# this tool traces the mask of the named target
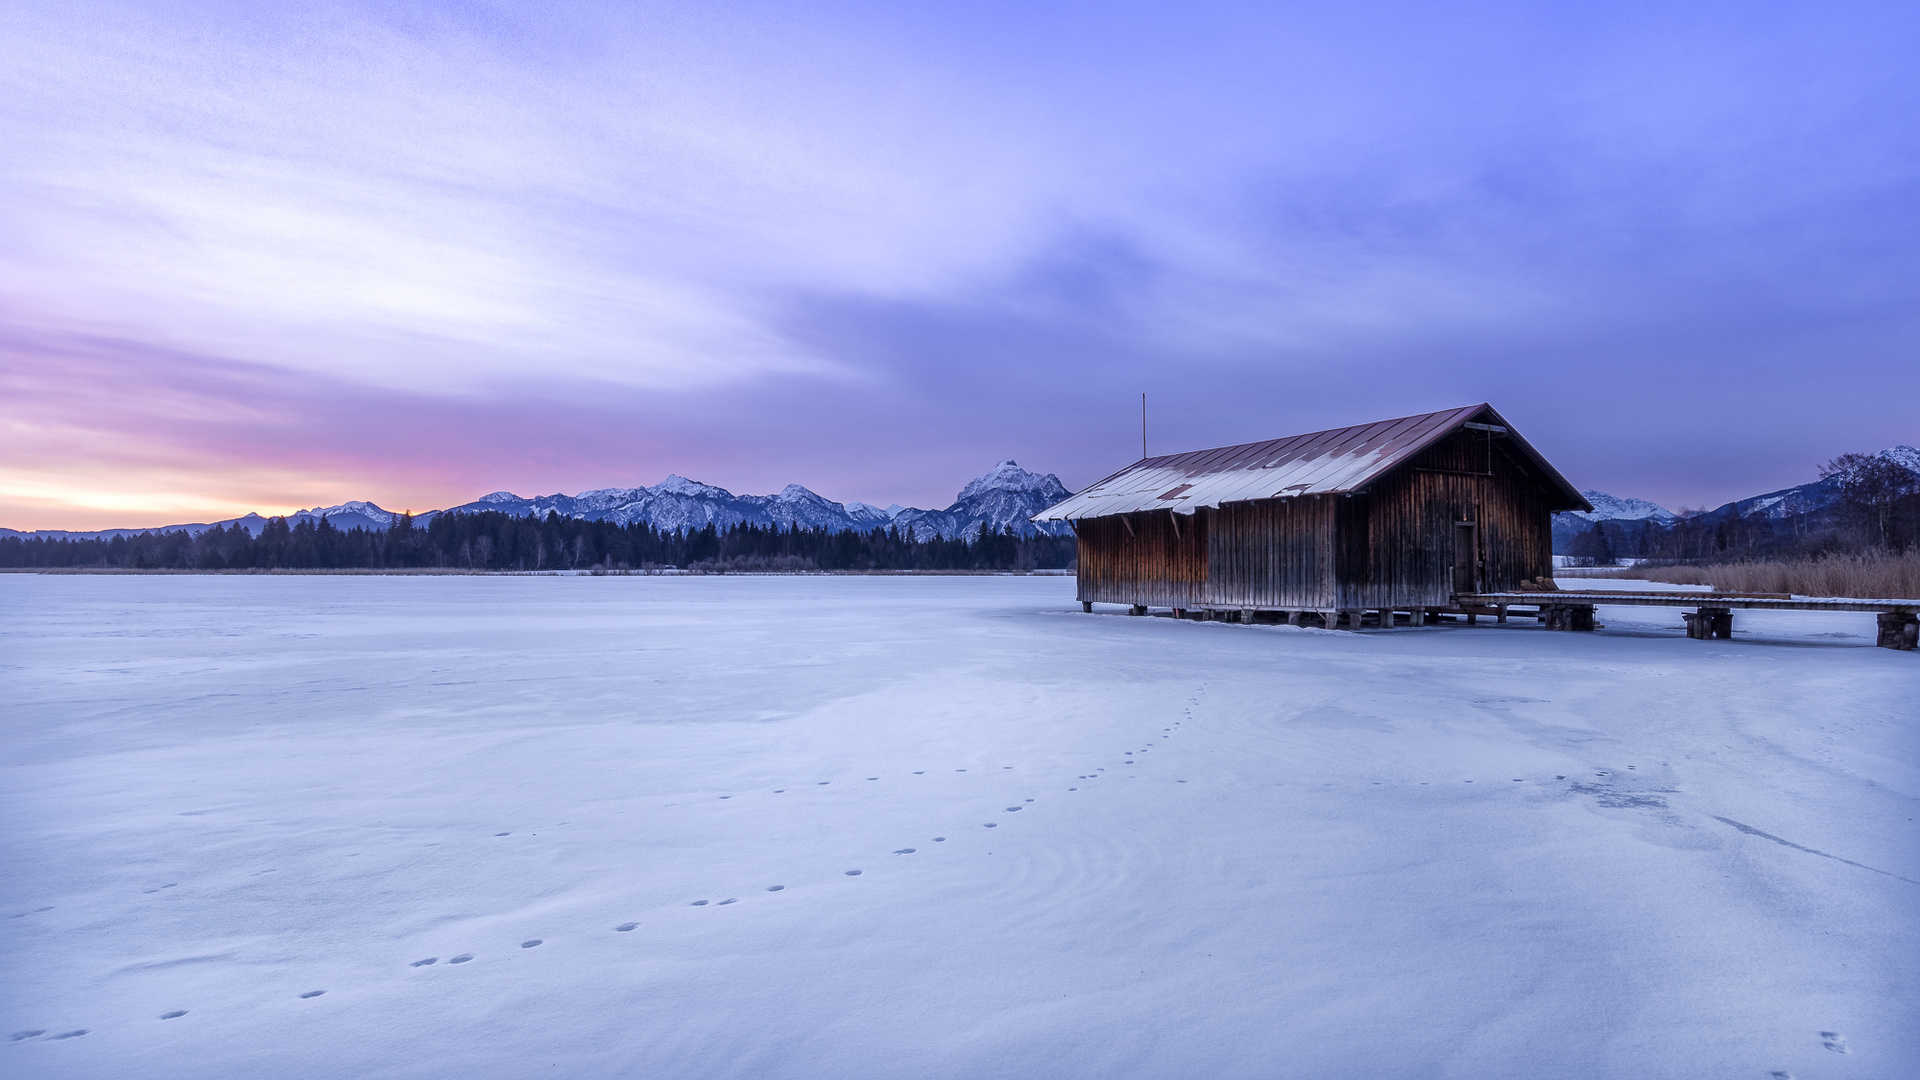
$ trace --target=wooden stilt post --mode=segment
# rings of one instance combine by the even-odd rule
[[[1240,612],[1240,622],[1245,625],[1252,625],[1255,621],[1255,610],[1251,608],[1243,608]]]
[[[1148,610],[1145,605],[1131,605],[1128,614],[1131,616],[1145,616]]]
[[[1082,603],[1083,613],[1092,613],[1093,604],[1091,601],[1083,601]]]

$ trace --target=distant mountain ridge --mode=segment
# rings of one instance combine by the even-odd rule
[[[1072,494],[1055,475],[1030,472],[1008,458],[963,487],[952,504],[942,511],[895,506],[883,510],[862,502],[837,503],[794,483],[773,495],[741,495],[674,474],[652,487],[598,489],[579,493],[524,497],[505,491],[492,492],[470,503],[414,515],[415,525],[423,525],[439,514],[496,511],[516,516],[557,514],[566,517],[608,521],[622,525],[644,522],[663,532],[694,532],[710,524],[721,530],[740,524],[848,531],[896,526],[920,539],[972,537],[984,523],[996,532],[1010,526],[1017,535],[1071,535],[1066,523],[1032,523],[1028,517]],[[325,519],[339,529],[389,527],[398,515],[364,500],[316,508],[287,515],[289,525]],[[255,513],[219,522],[183,524],[152,529],[116,529],[89,533],[53,530],[26,533],[0,528],[0,535],[44,537],[50,539],[110,538],[149,532],[181,531],[196,534],[213,527],[239,525],[257,536],[269,519]]]
[[[1581,492],[1595,508],[1590,512],[1565,512],[1552,515],[1555,552],[1561,551],[1572,538],[1602,522],[1647,523],[1657,526],[1670,526],[1680,521],[1717,520],[1749,518],[1755,515],[1778,521],[1830,511],[1841,501],[1841,486],[1837,477],[1824,477],[1814,481],[1729,502],[1712,510],[1695,512],[1685,518],[1644,499],[1619,497],[1593,489]],[[1899,444],[1870,455],[1920,475],[1920,448]]]

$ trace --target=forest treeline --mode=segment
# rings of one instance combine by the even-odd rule
[[[174,531],[98,539],[0,538],[0,567],[223,571],[233,570],[426,569],[489,571],[685,569],[710,572],[915,571],[1070,569],[1075,562],[1073,537],[1016,536],[1009,527],[996,532],[986,526],[967,539],[904,537],[897,528],[848,531],[740,524],[723,529],[710,525],[695,531],[662,531],[645,522],[624,525],[559,516],[516,516],[490,511],[437,515],[421,526],[402,514],[387,529],[338,529],[326,521],[269,519],[257,537],[242,526],[214,526],[196,534]]]

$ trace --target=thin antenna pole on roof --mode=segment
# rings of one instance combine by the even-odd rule
[[[1144,391],[1141,396],[1142,400],[1141,421],[1142,453],[1142,460],[1147,459],[1147,396]]]

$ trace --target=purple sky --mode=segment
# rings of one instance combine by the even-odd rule
[[[749,493],[800,482],[834,499],[944,506],[963,482],[1008,456],[1079,487],[1138,456],[1138,393],[1151,394],[1154,453],[1229,443],[1491,400],[1579,486],[1697,506],[1811,479],[1824,459],[1920,438],[1920,4],[1102,4],[430,5],[110,4],[14,0],[0,11],[0,524],[19,528],[148,525],[369,498],[392,508],[450,506],[500,487],[528,494],[653,483],[672,471]]]

